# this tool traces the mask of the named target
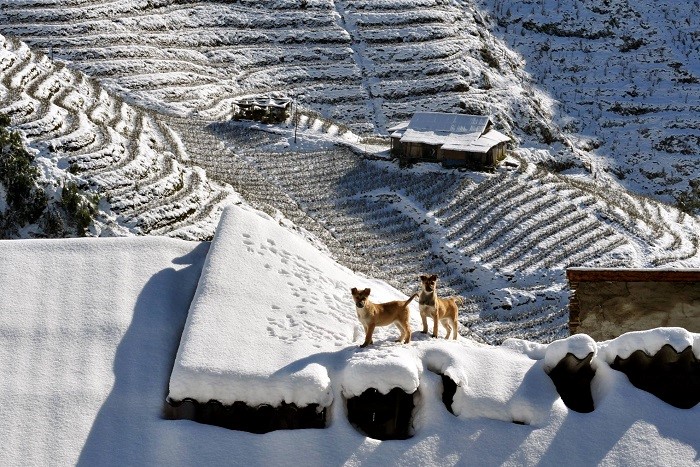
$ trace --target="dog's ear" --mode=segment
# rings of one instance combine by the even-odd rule
[[[421,281],[425,281],[427,278],[427,276],[423,275],[422,275],[419,277]]]
[[[351,290],[351,292],[354,296],[357,292],[357,289],[358,288],[354,287]]]
[[[437,279],[437,275],[433,274],[434,275],[430,276],[430,280],[436,281]]]
[[[367,295],[370,295],[371,291],[371,289],[369,288],[365,288],[363,292]]]

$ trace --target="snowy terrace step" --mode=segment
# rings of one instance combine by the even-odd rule
[[[217,205],[232,192],[231,188],[212,183],[204,172],[195,166],[184,164],[189,158],[177,137],[161,117],[129,104],[103,90],[98,82],[29,50],[22,42],[18,46],[0,35],[0,78],[5,85],[0,85],[0,112],[10,116],[14,127],[25,132],[30,146],[40,151],[40,158],[50,166],[54,177],[80,180],[107,200],[115,200],[114,210],[101,211],[95,225],[115,221],[133,233],[149,232],[155,229],[164,235],[177,228],[180,237],[195,232],[205,235],[196,239],[209,239],[214,232],[215,220],[203,217],[205,212],[215,216],[221,209]]]
[[[186,213],[186,217],[182,214],[165,225],[151,230],[148,234],[155,235],[166,235],[185,239],[194,238],[212,238],[216,230],[221,212],[227,206],[234,203],[240,203],[241,199],[237,193],[233,193],[225,187],[220,187],[206,183],[202,183],[195,188],[191,194],[171,203],[173,213],[177,214],[179,204],[181,211]],[[187,236],[185,232],[199,232],[198,237]],[[204,172],[199,167],[197,171]]]

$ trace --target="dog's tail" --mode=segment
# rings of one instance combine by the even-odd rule
[[[460,296],[451,296],[453,297],[449,297],[454,301],[457,306],[462,306],[465,302],[465,301],[464,297]]]
[[[402,306],[407,307],[413,299],[417,296],[418,296],[418,293],[414,293],[404,304],[404,305]]]

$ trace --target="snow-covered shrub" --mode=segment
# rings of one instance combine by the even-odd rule
[[[75,183],[71,182],[66,182],[62,188],[61,197],[61,203],[67,216],[68,225],[75,227],[76,231],[79,236],[84,236],[93,219],[97,212],[98,197],[87,195],[81,191]]]

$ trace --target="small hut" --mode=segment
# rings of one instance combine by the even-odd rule
[[[494,166],[505,157],[506,143],[511,139],[495,130],[489,117],[472,115],[434,112],[419,112],[414,114],[411,120],[389,128],[391,139],[391,150],[393,154],[406,161],[435,161],[447,166],[466,166],[483,167]]]
[[[280,123],[284,121],[288,118],[291,107],[292,99],[285,97],[246,97],[233,100],[233,111],[232,117],[235,121],[241,119],[258,121],[266,123]]]

